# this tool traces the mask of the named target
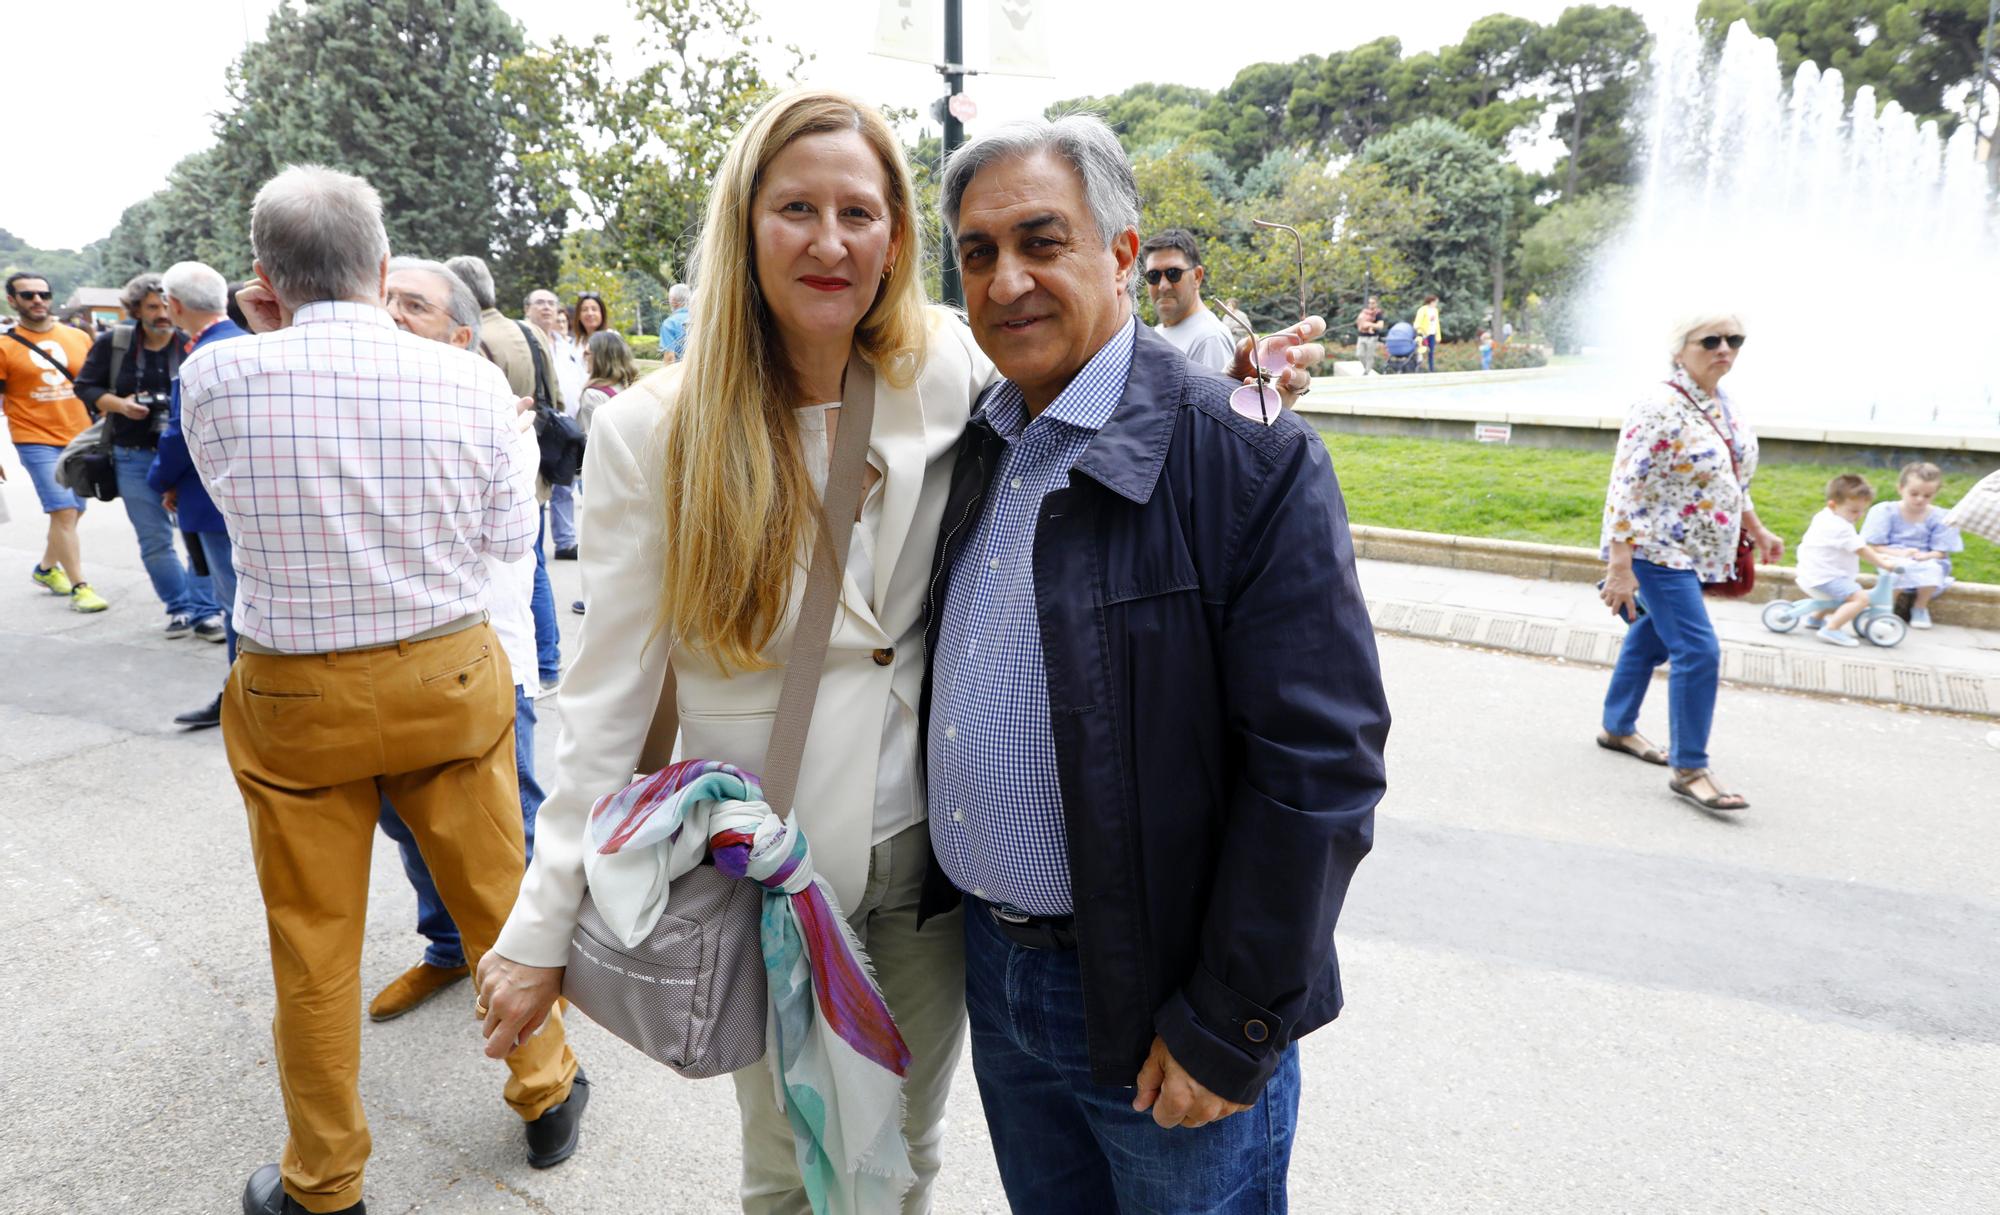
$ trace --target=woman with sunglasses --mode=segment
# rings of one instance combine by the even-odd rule
[[[1748,808],[1748,798],[1724,788],[1709,768],[1708,742],[1719,685],[1720,648],[1703,600],[1703,587],[1732,579],[1741,536],[1750,536],[1762,562],[1778,561],[1785,545],[1758,520],[1749,491],[1759,452],[1756,436],[1721,386],[1746,339],[1742,320],[1730,312],[1689,315],[1671,328],[1669,377],[1629,410],[1618,446],[1603,516],[1602,553],[1608,564],[1600,598],[1630,624],[1607,691],[1598,745],[1671,770],[1670,790],[1708,812],[1727,813]],[[1637,720],[1654,668],[1669,661],[1669,751],[1657,747],[1637,732]]]

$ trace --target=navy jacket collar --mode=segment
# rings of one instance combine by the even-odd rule
[[[1142,504],[1150,500],[1164,466],[1186,390],[1190,365],[1182,351],[1142,324],[1138,328],[1125,390],[1119,405],[1079,459],[1074,469],[1132,502]]]
[[[1132,502],[1142,504],[1150,500],[1164,466],[1180,408],[1184,401],[1190,365],[1181,351],[1146,325],[1138,325],[1127,382],[1118,406],[1079,459],[1074,469]],[[970,424],[992,443],[1001,441],[982,408],[974,408]]]

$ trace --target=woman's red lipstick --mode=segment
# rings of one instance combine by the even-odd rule
[[[798,280],[813,289],[829,292],[841,290],[851,286],[851,281],[841,278],[830,278],[814,276],[803,276]]]

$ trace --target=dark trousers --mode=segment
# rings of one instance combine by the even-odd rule
[[[1286,1179],[1297,1119],[1301,1072],[1294,1044],[1253,1108],[1197,1129],[1164,1129],[1131,1107],[1136,1090],[1091,1084],[1087,1054],[1081,974],[1075,951],[1040,950],[1017,946],[999,933],[982,903],[967,899],[965,922],[967,999],[975,1074],[1003,1184],[1012,1211],[1048,1215],[1280,1215],[1287,1210]]]

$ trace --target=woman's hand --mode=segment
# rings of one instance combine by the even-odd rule
[[[561,993],[564,968],[530,967],[505,958],[491,950],[482,957],[477,967],[477,994],[473,1013],[483,1021],[484,1053],[488,1058],[503,1059],[541,1027]]]
[[[1752,534],[1758,551],[1758,559],[1761,563],[1775,565],[1780,561],[1785,551],[1785,543],[1783,539],[1760,524]]]
[[[1636,576],[1630,566],[1622,566],[1614,563],[1608,566],[1604,584],[1600,591],[1600,598],[1611,610],[1629,623],[1637,619],[1636,597],[1639,588]]]

